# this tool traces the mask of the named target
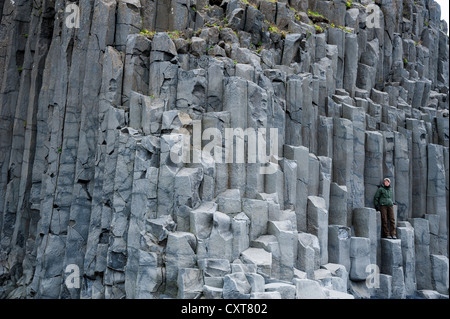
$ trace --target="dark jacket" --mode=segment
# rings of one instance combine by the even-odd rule
[[[380,207],[381,206],[393,206],[393,202],[392,197],[393,194],[391,186],[387,187],[383,185],[379,187],[374,197],[374,204],[376,208]]]

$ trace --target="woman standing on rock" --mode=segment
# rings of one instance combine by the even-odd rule
[[[384,238],[393,239],[397,239],[396,234],[396,229],[394,213],[393,206],[394,204],[392,198],[393,193],[390,184],[390,178],[385,178],[382,185],[378,189],[376,193],[374,198],[374,202],[375,208],[381,212],[382,225],[383,235]]]

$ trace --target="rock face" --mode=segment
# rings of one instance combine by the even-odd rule
[[[369,1],[227,0],[104,0],[67,2],[62,0],[0,0],[0,298],[244,298],[408,298],[448,298],[449,132],[449,48],[446,23],[440,20],[440,6],[434,1]],[[399,239],[381,239],[381,216],[373,207],[373,195],[385,175],[392,180]]]

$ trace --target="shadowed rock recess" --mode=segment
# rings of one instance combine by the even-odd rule
[[[222,0],[0,0],[0,298],[245,298],[448,298],[449,279],[448,246],[449,182],[449,45],[446,22],[440,20],[441,8],[434,0],[331,0]],[[385,176],[391,179],[394,191],[398,239],[381,239],[381,216],[373,207],[373,196]],[[247,150],[253,147],[250,134],[236,137],[236,148],[243,140],[244,160],[224,161],[219,156],[227,128],[253,129],[258,138],[258,150],[265,149],[269,163],[252,162]],[[186,161],[175,161],[172,155],[182,150],[184,137],[190,137]],[[219,145],[211,145],[214,136]]]

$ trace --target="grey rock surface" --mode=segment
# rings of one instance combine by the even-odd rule
[[[55,299],[149,299],[170,298],[247,299],[448,298],[449,132],[449,46],[446,24],[441,21],[441,9],[434,0],[413,1],[237,0],[103,0],[70,2],[61,0],[0,0],[0,298]],[[381,215],[374,207],[373,198],[384,177],[392,179],[398,239],[381,238]]]

